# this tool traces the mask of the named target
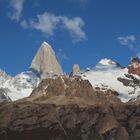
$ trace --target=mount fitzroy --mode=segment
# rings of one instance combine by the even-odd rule
[[[41,80],[47,78],[57,75],[62,75],[63,73],[62,69],[56,58],[55,53],[51,47],[48,43],[44,42],[39,49],[32,62],[30,66],[29,71],[23,72],[15,76],[16,77],[11,77],[1,70],[0,73],[0,101],[7,100],[11,101],[10,100],[14,101],[25,97],[29,96],[34,88],[37,87],[37,86]]]
[[[28,71],[19,74],[13,77],[0,70],[0,140],[74,140],[140,140],[140,59],[136,57],[132,59],[128,67],[123,67],[118,63],[106,58],[101,60],[92,68],[88,68],[85,70],[80,70],[79,64],[74,64],[72,71],[69,76],[64,73],[51,46],[47,43],[43,42],[32,62]]]

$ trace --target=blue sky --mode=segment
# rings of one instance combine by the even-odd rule
[[[28,68],[36,52],[40,46],[43,41],[46,41],[52,45],[54,49],[65,72],[68,73],[71,71],[73,64],[78,63],[82,69],[89,67],[93,67],[100,59],[105,58],[109,58],[119,62],[122,66],[127,66],[127,65],[132,57],[140,54],[140,30],[140,15],[139,17],[140,9],[140,0],[71,0],[4,0],[0,0],[0,68],[4,70],[8,73],[12,75],[28,70]]]

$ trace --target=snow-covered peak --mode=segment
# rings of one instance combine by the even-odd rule
[[[38,76],[37,76],[35,72],[34,74],[32,71],[26,71],[28,72],[23,72],[19,74],[14,77],[8,78],[2,80],[2,76],[0,76],[0,102],[4,100],[1,100],[1,97],[4,97],[5,101],[7,99],[9,99],[13,101],[29,96],[34,88],[39,84],[40,80]]]
[[[102,59],[97,63],[97,65],[95,67],[95,68],[100,69],[105,69],[116,68],[120,68],[121,66],[116,62],[110,59],[106,58]]]
[[[4,86],[2,85],[6,82],[4,81],[10,80],[13,78],[4,71],[0,69],[0,86]]]
[[[105,65],[116,65],[116,62],[115,62],[110,59],[106,58],[102,59],[99,61],[100,64]]]

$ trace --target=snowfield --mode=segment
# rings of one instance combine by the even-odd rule
[[[1,79],[3,79],[3,81],[2,83],[1,81],[0,88],[5,89],[5,91],[4,95],[8,98],[8,97],[13,101],[26,97],[28,97],[31,93],[33,89],[37,86],[40,80],[39,79],[36,75],[36,74],[30,71],[29,71],[16,75],[18,76],[12,77],[7,78],[9,76],[2,77],[1,75]],[[5,77],[6,79],[4,80]]]
[[[128,70],[127,68],[123,68],[117,63],[109,59],[105,59],[107,58],[103,59],[93,68],[94,69],[82,73],[82,78],[86,80],[89,80],[93,87],[98,87],[103,90],[106,90],[110,89],[119,93],[119,96],[118,96],[121,100],[122,102],[126,102],[130,100],[130,99],[137,98],[138,95],[140,95],[140,88],[138,87],[133,88],[133,87],[124,86],[122,82],[118,81],[117,78],[122,78],[129,79],[124,75],[128,74]],[[138,76],[134,76],[137,78],[138,78]],[[129,94],[132,93],[134,94]]]

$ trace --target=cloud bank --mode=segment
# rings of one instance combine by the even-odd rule
[[[136,54],[136,56],[140,56],[140,36],[132,35],[128,35],[130,36],[121,37],[123,36],[119,37],[118,36],[118,40],[121,45],[126,47],[132,51],[134,51]]]
[[[85,24],[83,20],[79,17],[69,18],[65,16],[57,16],[51,13],[46,12],[40,15],[37,15],[36,19],[31,19],[28,21],[25,20],[21,22],[21,26],[24,28],[30,28],[38,30],[44,33],[48,36],[53,36],[56,30],[59,29],[63,29],[67,30],[70,34],[73,40],[76,42],[87,39],[86,38],[86,35],[82,28],[83,28]]]
[[[42,13],[44,14],[39,14],[35,17],[37,18],[29,18],[29,20],[25,20],[27,19],[21,21],[21,19],[23,8],[24,2],[27,0],[9,0],[9,3],[10,11],[8,14],[8,15],[10,18],[11,19],[19,23],[20,23],[21,27],[25,28],[26,29],[32,29],[37,30],[43,33],[47,36],[53,36],[58,29],[60,30],[64,30],[68,32],[72,38],[73,42],[77,42],[88,39],[87,38],[86,35],[83,29],[83,28],[85,24],[81,17],[76,17],[70,18],[66,16],[58,16],[52,13],[46,12]],[[76,0],[82,2],[87,1],[88,0]]]

